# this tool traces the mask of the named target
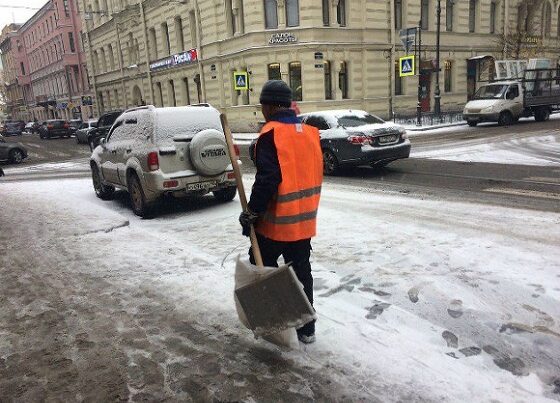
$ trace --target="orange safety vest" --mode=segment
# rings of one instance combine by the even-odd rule
[[[322,152],[318,130],[311,126],[303,124],[290,124],[273,121],[266,124],[261,131],[261,135],[274,129],[274,140],[281,172],[282,180],[278,188],[278,192],[270,202],[265,213],[257,222],[255,226],[256,232],[272,240],[288,242],[296,241],[310,238],[316,235],[316,221],[323,177],[323,163]]]

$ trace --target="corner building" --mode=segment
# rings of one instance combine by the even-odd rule
[[[226,112],[234,130],[256,130],[261,119],[258,104],[261,87],[267,79],[283,79],[291,86],[301,111],[344,108],[364,109],[388,118],[393,112],[411,113],[416,109],[418,77],[397,78],[397,59],[404,55],[398,33],[401,28],[417,26],[422,16],[423,33],[422,64],[422,109],[427,112],[433,108],[435,74],[431,69],[435,61],[436,0],[136,0],[81,0],[81,13],[84,17],[84,40],[91,80],[97,99],[97,112],[143,104],[169,106],[208,102]],[[459,110],[493,60],[504,58],[505,52],[502,38],[521,18],[521,13],[530,13],[534,23],[529,25],[540,44],[539,55],[558,57],[558,18],[560,14],[558,0],[486,0],[442,1],[440,83],[443,110]],[[248,72],[249,91],[235,89],[234,72]]]

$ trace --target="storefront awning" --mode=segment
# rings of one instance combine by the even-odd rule
[[[467,59],[467,60],[472,61],[483,60],[489,58],[494,58],[494,56],[488,55],[479,55]]]

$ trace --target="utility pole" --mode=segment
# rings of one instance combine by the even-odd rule
[[[441,0],[437,0],[437,24],[436,47],[436,73],[435,96],[435,105],[434,110],[435,114],[438,119],[441,117],[441,103],[440,80],[440,47],[441,25]]]
[[[421,105],[422,93],[421,70],[422,72],[421,66],[421,62],[422,58],[421,54],[422,36],[421,31],[422,33],[422,22],[420,19],[418,27],[418,63],[417,67],[418,77],[418,91],[417,114],[417,126],[422,126],[422,107]]]

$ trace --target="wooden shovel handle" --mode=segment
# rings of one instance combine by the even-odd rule
[[[236,156],[232,135],[227,119],[226,115],[222,113],[220,116],[222,126],[225,136],[229,151],[229,153],[235,176],[240,200],[243,211],[248,211],[248,204],[242,180],[242,176]],[[251,224],[250,231],[250,237],[253,254],[255,259],[256,265],[262,267],[264,266],[254,227]]]

